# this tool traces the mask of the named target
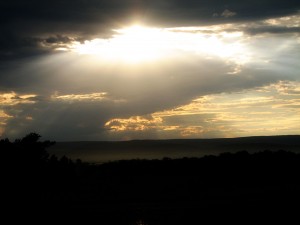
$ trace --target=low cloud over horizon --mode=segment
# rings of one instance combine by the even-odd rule
[[[1,2],[1,26],[3,31],[0,40],[0,137],[18,138],[30,132],[36,132],[48,139],[59,141],[86,140],[113,140],[183,138],[204,138],[270,135],[300,134],[300,130],[297,125],[300,121],[300,3],[296,1],[221,1],[200,2],[191,0],[184,2],[173,0],[147,2],[143,1],[91,1],[87,2],[79,1],[51,1],[51,3],[7,1]]]

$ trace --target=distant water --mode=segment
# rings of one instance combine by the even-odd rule
[[[234,138],[218,139],[187,139],[165,140],[141,140],[114,142],[60,142],[48,149],[49,153],[60,157],[64,155],[73,159],[80,159],[86,162],[95,163],[101,163],[119,160],[142,159],[161,159],[165,157],[172,158],[195,157],[202,157],[206,155],[217,155],[223,152],[228,152],[247,151],[250,153],[267,150],[275,151],[280,150],[292,151],[300,153],[300,135],[293,135],[288,136],[277,136],[255,137]]]

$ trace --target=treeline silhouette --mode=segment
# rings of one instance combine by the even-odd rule
[[[300,154],[282,150],[274,151],[266,151],[250,154],[245,151],[234,153],[225,152],[217,156],[207,156],[200,158],[187,158],[175,159],[165,158],[161,160],[146,160],[140,159],[116,161],[98,165],[94,165],[82,162],[78,159],[74,161],[65,156],[58,158],[53,155],[49,155],[46,149],[52,146],[56,142],[47,141],[41,142],[39,134],[31,133],[22,138],[12,142],[7,139],[0,140],[1,158],[3,169],[2,184],[6,189],[2,193],[6,200],[5,205],[12,210],[33,210],[37,212],[51,212],[53,217],[57,213],[72,214],[77,213],[100,216],[104,224],[133,224],[137,217],[142,218],[149,224],[185,224],[199,222],[199,212],[203,218],[221,212],[228,217],[232,211],[241,214],[251,211],[253,217],[256,212],[293,212],[299,210],[300,194]]]

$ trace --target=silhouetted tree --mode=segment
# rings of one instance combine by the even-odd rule
[[[18,159],[18,163],[26,164],[31,166],[37,164],[45,163],[48,160],[49,156],[48,151],[47,153],[46,148],[50,147],[52,145],[56,142],[46,141],[41,142],[40,140],[41,136],[39,134],[35,133],[29,133],[29,134],[22,138],[23,139],[18,139],[13,143],[15,150],[15,158]]]

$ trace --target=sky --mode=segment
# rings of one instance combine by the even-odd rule
[[[194,138],[215,138],[272,135],[285,135],[300,134],[300,0],[294,0],[223,0],[187,0],[183,1],[175,0],[92,0],[88,1],[78,0],[27,1],[3,0],[0,5],[0,138],[19,138],[31,132],[37,132],[44,138],[57,141],[71,141],[153,139]]]

